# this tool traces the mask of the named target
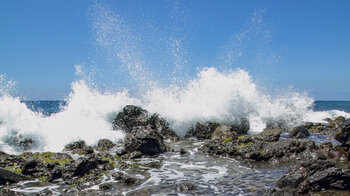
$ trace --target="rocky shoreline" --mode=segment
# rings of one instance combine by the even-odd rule
[[[118,190],[135,190],[127,193],[127,195],[150,195],[153,190],[137,192],[137,186],[143,183],[150,177],[149,170],[162,168],[162,161],[153,158],[168,152],[181,156],[189,153],[182,148],[174,150],[168,144],[184,141],[195,142],[201,142],[200,152],[209,156],[227,157],[241,161],[243,165],[266,164],[270,167],[286,166],[290,169],[264,194],[273,195],[288,195],[309,194],[315,192],[322,194],[337,194],[350,195],[350,167],[349,163],[350,133],[350,120],[343,117],[338,117],[333,120],[327,118],[327,124],[309,122],[295,127],[290,131],[277,127],[270,126],[260,133],[255,135],[248,135],[249,123],[246,119],[242,119],[232,124],[220,124],[215,122],[197,123],[184,138],[179,138],[170,127],[168,122],[156,114],[151,114],[140,107],[128,105],[116,117],[112,123],[114,128],[124,130],[126,134],[125,140],[119,143],[114,143],[107,138],[99,140],[96,146],[89,146],[83,141],[77,141],[66,145],[62,152],[45,152],[37,153],[27,152],[17,155],[10,155],[0,151],[0,195],[32,195],[28,193],[23,193],[17,190],[24,186],[28,187],[32,186],[41,187],[49,185],[59,187],[57,192],[45,189],[32,194],[47,195],[55,195],[59,194],[68,195],[99,195],[106,194],[113,195]],[[201,188],[190,182],[186,182],[172,185],[170,189],[188,194],[194,193]],[[338,141],[338,146],[329,142],[318,145],[309,138],[310,134],[321,134]]]

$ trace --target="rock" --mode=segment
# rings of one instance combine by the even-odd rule
[[[15,155],[8,155],[7,153],[0,151],[0,167],[4,167],[3,168],[16,165],[16,166],[20,166],[22,165],[24,160],[20,157]]]
[[[43,153],[24,153],[19,156],[22,157],[24,161],[25,162],[21,163],[22,167],[22,172],[23,174],[37,178],[44,179],[50,182],[54,180],[58,179],[62,177],[62,167],[66,165],[68,163],[72,162],[73,160],[71,156],[65,153],[41,152]]]
[[[191,128],[185,136],[185,138],[194,137],[198,139],[208,139],[212,136],[211,135],[218,126],[220,126],[220,124],[211,122],[201,123],[198,122],[195,126],[196,127]]]
[[[168,122],[164,119],[162,118],[157,114],[153,114],[148,120],[148,124],[149,124],[151,128],[156,130],[162,135],[164,139],[170,139],[176,141],[179,139],[179,138],[173,130],[171,130],[171,129]]]
[[[233,130],[231,126],[225,125],[219,125],[214,131],[211,135],[211,140],[216,140],[223,141],[227,139],[228,138],[235,138],[237,137],[237,133]]]
[[[273,195],[279,195],[286,192],[286,190],[300,194],[304,194],[310,191],[317,191],[333,189],[338,190],[350,190],[350,170],[343,170],[335,165],[334,163],[328,160],[315,160],[311,161],[307,161],[299,163],[291,167],[283,177],[277,181],[275,187],[272,191]]]
[[[130,133],[134,127],[140,126],[144,126],[147,124],[148,120],[148,112],[145,110],[139,107],[132,105],[128,105],[123,108],[122,112],[119,112],[117,116],[113,121],[112,123],[114,128],[117,129],[121,129],[125,131],[126,133]]]
[[[307,128],[308,129],[312,128],[314,125],[312,122],[306,122],[306,124],[305,122],[303,126]]]
[[[122,158],[125,159],[134,159],[141,158],[142,157],[142,153],[139,151],[135,151],[127,154],[122,155]]]
[[[194,184],[186,182],[179,184],[175,186],[175,190],[182,192],[190,191],[195,190],[197,190],[197,188]]]
[[[123,184],[127,186],[135,184],[138,180],[135,178],[125,175],[124,174],[120,172],[115,172],[117,173],[113,173],[112,176],[114,179],[115,180],[116,180],[123,183]]]
[[[342,125],[345,123],[346,119],[342,116],[339,116],[333,120],[329,118],[328,118],[324,120],[328,122],[328,124],[316,123],[305,123],[304,126],[311,132],[320,134],[325,135],[330,137],[334,137],[336,134],[337,130],[341,129]]]
[[[211,122],[202,123],[198,123],[194,126],[196,127],[191,128],[185,136],[185,138],[194,137],[200,140],[209,139],[213,138],[212,134],[217,135],[213,137],[215,137],[221,134],[215,133],[214,132],[215,130],[220,127],[222,133],[229,133],[231,134],[230,138],[233,135],[239,135],[246,134],[249,130],[249,121],[245,119],[241,119],[241,120],[236,122],[231,125],[227,125]]]
[[[158,161],[153,161],[155,162],[151,162],[142,164],[143,166],[151,168],[160,169],[162,167],[162,163]]]
[[[281,133],[282,131],[283,130],[279,128],[276,128],[272,129],[266,129],[262,132],[254,136],[254,138],[265,142],[269,142],[278,141]]]
[[[126,133],[130,133],[134,128],[142,126],[147,126],[158,131],[164,139],[173,139],[177,141],[178,137],[173,130],[169,127],[169,123],[164,119],[162,118],[157,114],[150,114],[145,110],[139,107],[132,105],[128,105],[124,107],[122,111],[118,113],[117,117],[113,120],[112,124],[114,129],[121,129],[125,131]]]
[[[97,150],[100,151],[107,151],[113,148],[116,145],[113,142],[107,139],[100,139],[99,141],[98,139]]]
[[[310,134],[307,129],[306,127],[302,126],[296,126],[298,127],[294,127],[291,132],[290,135],[291,138],[305,138],[309,136],[310,136]]]
[[[286,163],[287,162],[294,161],[301,158],[317,158],[317,148],[314,142],[312,141],[293,139],[286,139],[277,141],[269,142],[262,140],[263,136],[255,137],[257,136],[241,136],[239,137],[227,138],[224,140],[211,140],[205,143],[200,149],[200,150],[210,154],[219,155],[227,155],[242,159],[254,161],[268,161],[272,164]],[[272,139],[267,139],[265,138],[266,140],[271,141]]]
[[[0,195],[7,196],[24,196],[24,194],[22,193],[10,190],[8,187],[4,186],[1,187],[0,185]]]
[[[32,178],[28,176],[23,175],[19,173],[14,172],[1,168],[0,169],[0,185],[5,185],[7,183],[17,183],[21,181],[32,180]]]
[[[345,147],[337,146],[333,147],[332,143],[328,142],[327,142],[323,144],[322,144],[318,147],[319,155],[320,155],[326,158],[324,159],[333,159],[338,160],[344,162],[346,161],[350,153],[346,151],[347,150],[343,148]]]
[[[181,155],[188,153],[182,148],[181,148],[179,152],[180,152]]]
[[[75,149],[70,152],[73,154],[77,154],[82,155],[93,154],[94,152],[93,148],[90,146],[86,146],[81,149]]]
[[[94,153],[94,151],[92,147],[86,145],[85,141],[81,140],[67,144],[64,148],[64,151],[71,151],[72,154],[76,154],[83,155],[90,154]]]
[[[78,149],[82,149],[87,146],[85,142],[86,141],[80,140],[78,141],[76,141],[68,144],[64,147],[64,151],[72,151]]]
[[[76,161],[68,163],[63,169],[63,178],[65,179],[73,177],[79,177],[83,176],[93,170],[99,166],[109,163],[109,162],[110,161],[101,159],[94,154],[90,154],[92,155],[87,155],[76,160]]]
[[[113,183],[109,182],[105,182],[107,183],[103,183],[99,185],[99,189],[103,191],[108,191],[112,189],[113,185]]]
[[[124,184],[125,185],[129,186],[135,184],[137,181],[137,179],[132,177],[126,177],[128,178],[124,178],[122,181]]]
[[[345,117],[341,116],[336,117],[330,124],[332,124],[330,125],[336,128],[342,125],[345,121],[346,120]]]
[[[236,122],[231,125],[233,131],[237,133],[238,135],[247,134],[250,128],[250,124],[248,119],[244,118],[241,118],[240,120]]]
[[[148,127],[137,127],[132,130],[126,137],[124,147],[125,145],[125,150],[130,153],[136,151],[140,151],[143,155],[150,156],[154,156],[167,151],[167,147],[165,145],[162,137],[159,133],[159,132],[155,130]]]
[[[115,153],[117,154],[115,155],[121,156],[127,154],[127,151],[123,148],[118,148]]]
[[[335,139],[340,142],[343,146],[346,146],[349,150],[350,146],[350,119],[349,119],[345,121],[336,131]]]

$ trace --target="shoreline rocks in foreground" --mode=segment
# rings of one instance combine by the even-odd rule
[[[10,155],[0,151],[0,185],[35,179],[42,183],[64,184],[69,186],[64,192],[74,194],[89,186],[98,186],[100,190],[107,191],[119,186],[132,188],[144,182],[150,177],[147,171],[151,168],[160,169],[162,162],[139,163],[136,159],[143,157],[151,158],[170,151],[165,141],[175,142],[180,139],[169,126],[168,122],[157,114],[152,114],[137,106],[128,105],[117,115],[112,124],[115,129],[123,129],[127,135],[122,143],[115,143],[107,139],[98,140],[97,146],[89,146],[83,141],[76,141],[66,145],[62,152],[55,153],[51,152],[36,153],[26,152],[19,155]],[[243,160],[243,164],[247,163],[251,164],[268,163],[272,166],[287,165],[291,167],[276,183],[270,194],[275,195],[290,195],[303,194],[311,191],[340,190],[350,191],[350,170],[343,167],[344,163],[349,164],[350,132],[350,120],[339,117],[333,120],[329,120],[329,124],[306,123],[291,130],[289,137],[281,137],[283,130],[272,126],[257,135],[248,135],[249,123],[246,119],[242,119],[232,124],[221,124],[214,122],[198,123],[189,130],[185,138],[195,138],[204,144],[198,149],[204,153],[216,156],[227,156],[237,159]],[[316,131],[333,137],[342,144],[334,145],[328,142],[317,146],[314,141],[308,139],[310,132],[315,133]],[[186,182],[173,186],[174,190],[181,191],[193,191],[197,189],[196,185]],[[179,155],[187,156],[185,150],[181,148]],[[102,183],[102,175],[111,181]],[[139,178],[134,176],[144,176]]]
[[[331,161],[327,160],[310,160],[308,161],[304,161],[290,167],[286,174],[282,178],[278,180],[275,187],[271,192],[272,195],[283,195],[304,194],[313,191],[318,192],[322,190],[350,190],[350,169],[343,169],[335,165],[335,163]]]

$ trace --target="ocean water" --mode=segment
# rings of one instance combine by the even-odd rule
[[[23,101],[21,102],[25,103],[28,108],[34,112],[40,112],[46,116],[49,116],[56,113],[59,113],[63,107],[67,105],[67,101],[57,101],[59,100],[51,101],[37,101],[31,100],[33,101]],[[313,111],[318,112],[325,112],[335,110],[342,111],[348,113],[350,113],[350,101],[314,101],[312,108]]]
[[[325,111],[334,110],[343,111],[349,113],[350,113],[350,101],[315,101],[314,104],[313,110],[316,111]]]

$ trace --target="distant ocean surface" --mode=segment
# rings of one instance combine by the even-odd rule
[[[338,110],[343,111],[349,113],[350,113],[350,101],[315,101],[313,110],[316,111],[321,111]]]
[[[60,112],[63,107],[67,105],[67,102],[65,101],[23,101],[21,102],[25,103],[28,108],[33,111],[36,112],[42,113],[43,115],[48,116],[52,115],[52,114]]]
[[[63,107],[67,105],[67,101],[21,101],[26,104],[28,108],[35,112],[39,112],[46,116],[49,116],[55,113],[58,113]],[[336,110],[343,111],[349,113],[350,113],[350,101],[314,101],[313,111],[325,111]]]

